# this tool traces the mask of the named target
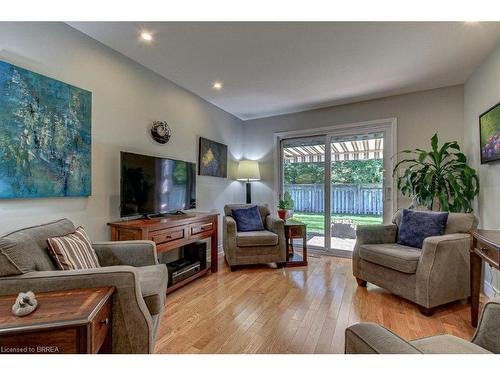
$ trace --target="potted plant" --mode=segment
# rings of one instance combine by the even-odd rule
[[[289,192],[285,192],[282,199],[279,200],[278,205],[278,217],[284,220],[292,216],[292,211],[294,206],[294,202]]]
[[[412,198],[411,208],[418,206],[424,206],[431,210],[440,210],[454,212],[473,212],[473,198],[479,194],[479,180],[475,170],[468,165],[466,156],[461,152],[457,142],[446,142],[439,148],[438,143],[438,137],[436,133],[431,139],[431,151],[419,149],[401,151],[405,154],[411,154],[411,156],[398,162],[392,172],[397,178],[397,186],[403,196],[408,196]]]

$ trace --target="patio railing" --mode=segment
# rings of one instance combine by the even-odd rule
[[[383,192],[381,184],[332,184],[331,193],[331,213],[335,214],[382,215],[383,209]],[[290,193],[295,204],[294,211],[313,213],[321,213],[325,212],[324,201],[324,184],[294,184],[292,185],[285,185],[285,190]]]

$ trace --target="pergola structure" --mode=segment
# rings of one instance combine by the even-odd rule
[[[383,138],[374,138],[372,139],[335,142],[331,142],[331,157],[332,161],[354,160],[360,160],[383,159]],[[320,162],[325,160],[325,145],[314,145],[288,146],[283,148],[284,158],[284,163]]]

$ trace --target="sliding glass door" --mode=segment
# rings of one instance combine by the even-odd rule
[[[308,245],[319,248],[325,248],[325,201],[324,197],[325,181],[325,136],[311,137],[289,139],[282,142],[282,149],[283,193],[288,192],[294,201],[293,218],[294,219],[307,223],[307,235]]]
[[[293,218],[307,224],[307,243],[310,248],[341,256],[351,256],[356,238],[356,229],[357,225],[389,222],[392,215],[392,158],[393,130],[392,126],[357,127],[348,127],[309,136],[293,137],[280,139],[280,196],[288,191],[294,202]]]

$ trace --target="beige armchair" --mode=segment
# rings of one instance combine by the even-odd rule
[[[345,334],[345,354],[490,354],[495,353],[500,355],[500,297],[486,303],[483,310],[482,316],[475,334],[470,342],[452,335],[440,335],[407,341],[384,327],[374,323],[359,323],[347,328]]]
[[[272,263],[276,263],[278,268],[283,267],[286,261],[286,245],[284,229],[284,221],[280,219],[271,217],[267,205],[258,205],[259,211],[266,230],[262,231],[248,232],[238,232],[236,223],[232,216],[232,209],[253,206],[250,204],[234,204],[224,206],[225,215],[223,219],[223,242],[225,258],[233,272],[238,266],[245,265]]]
[[[468,298],[470,294],[469,259],[470,231],[476,228],[478,219],[472,214],[450,213],[448,219],[444,235],[426,238],[422,249],[405,246],[397,244],[397,234],[402,212],[398,211],[394,217],[392,224],[369,225],[361,225],[357,227],[357,238],[353,253],[353,274],[360,286],[366,286],[366,282],[370,282],[417,304],[424,315],[432,315],[434,307],[457,300]]]
[[[92,244],[99,259],[100,268],[76,270],[58,270],[48,253],[47,246],[47,238],[75,232],[74,224],[66,218],[58,221],[33,227],[22,229],[0,238],[0,276],[0,295],[15,295],[22,291],[44,292],[48,291],[109,286],[115,286],[116,290],[113,297],[112,336],[112,353],[152,353],[154,349],[155,337],[159,327],[166,298],[168,275],[166,266],[158,263],[155,243],[150,241],[101,242]],[[12,261],[18,268],[12,268]]]

